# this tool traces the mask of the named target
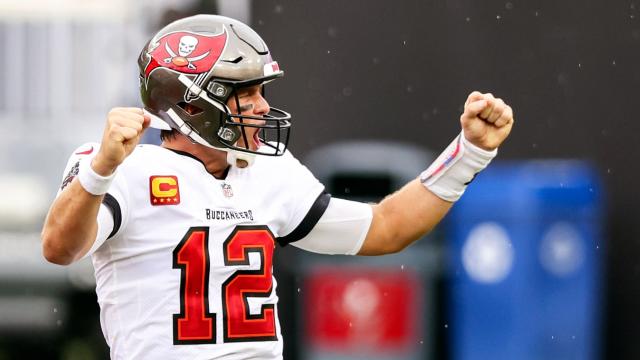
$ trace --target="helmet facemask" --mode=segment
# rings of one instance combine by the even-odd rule
[[[288,143],[291,124],[291,115],[280,109],[270,107],[268,112],[263,115],[243,115],[242,107],[237,92],[250,85],[245,85],[241,87],[235,87],[228,100],[235,104],[235,108],[238,110],[235,114],[228,111],[223,115],[223,123],[218,132],[218,141],[228,148],[233,150],[255,154],[274,156],[283,155]],[[251,150],[249,144],[253,141],[257,141],[259,146],[256,150]],[[261,95],[264,96],[264,84],[261,88]],[[254,139],[248,134],[256,134]],[[259,129],[256,131],[249,131],[249,129]]]

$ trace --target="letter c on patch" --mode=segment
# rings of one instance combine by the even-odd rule
[[[180,194],[177,176],[150,176],[150,199],[152,205],[176,205],[180,203]]]

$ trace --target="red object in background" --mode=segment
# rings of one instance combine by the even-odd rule
[[[414,272],[405,270],[346,268],[347,269],[321,268],[310,273],[305,279],[304,298],[304,324],[307,343],[317,350],[345,351],[369,353],[406,351],[419,343],[421,320],[422,283]]]

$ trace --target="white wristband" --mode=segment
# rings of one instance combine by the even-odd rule
[[[460,198],[468,185],[480,171],[484,169],[497,154],[497,149],[489,151],[480,148],[470,143],[461,133],[430,166],[420,176],[420,180],[426,188],[442,199],[447,201],[454,202]]]
[[[91,163],[94,157],[86,157],[80,161],[79,173],[78,174],[78,179],[82,187],[88,192],[94,195],[103,195],[107,192],[116,174],[115,170],[110,176],[102,176],[96,173],[91,166]]]

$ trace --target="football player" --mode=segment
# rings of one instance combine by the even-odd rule
[[[173,22],[157,33],[142,50],[139,58],[141,95],[144,108],[117,108],[110,110],[101,142],[82,145],[70,156],[63,184],[47,216],[42,233],[44,257],[51,262],[66,265],[90,255],[94,265],[102,329],[113,359],[276,359],[282,358],[282,339],[278,322],[276,282],[272,274],[272,256],[277,243],[326,254],[379,255],[399,252],[433,228],[440,221],[476,174],[488,165],[513,126],[512,108],[490,94],[470,93],[460,119],[462,131],[432,165],[403,188],[374,205],[333,198],[324,191],[324,187],[287,149],[291,115],[269,105],[263,91],[265,84],[284,75],[260,36],[242,22],[220,16],[200,15]],[[138,145],[141,134],[150,126],[162,129],[162,146]]]

